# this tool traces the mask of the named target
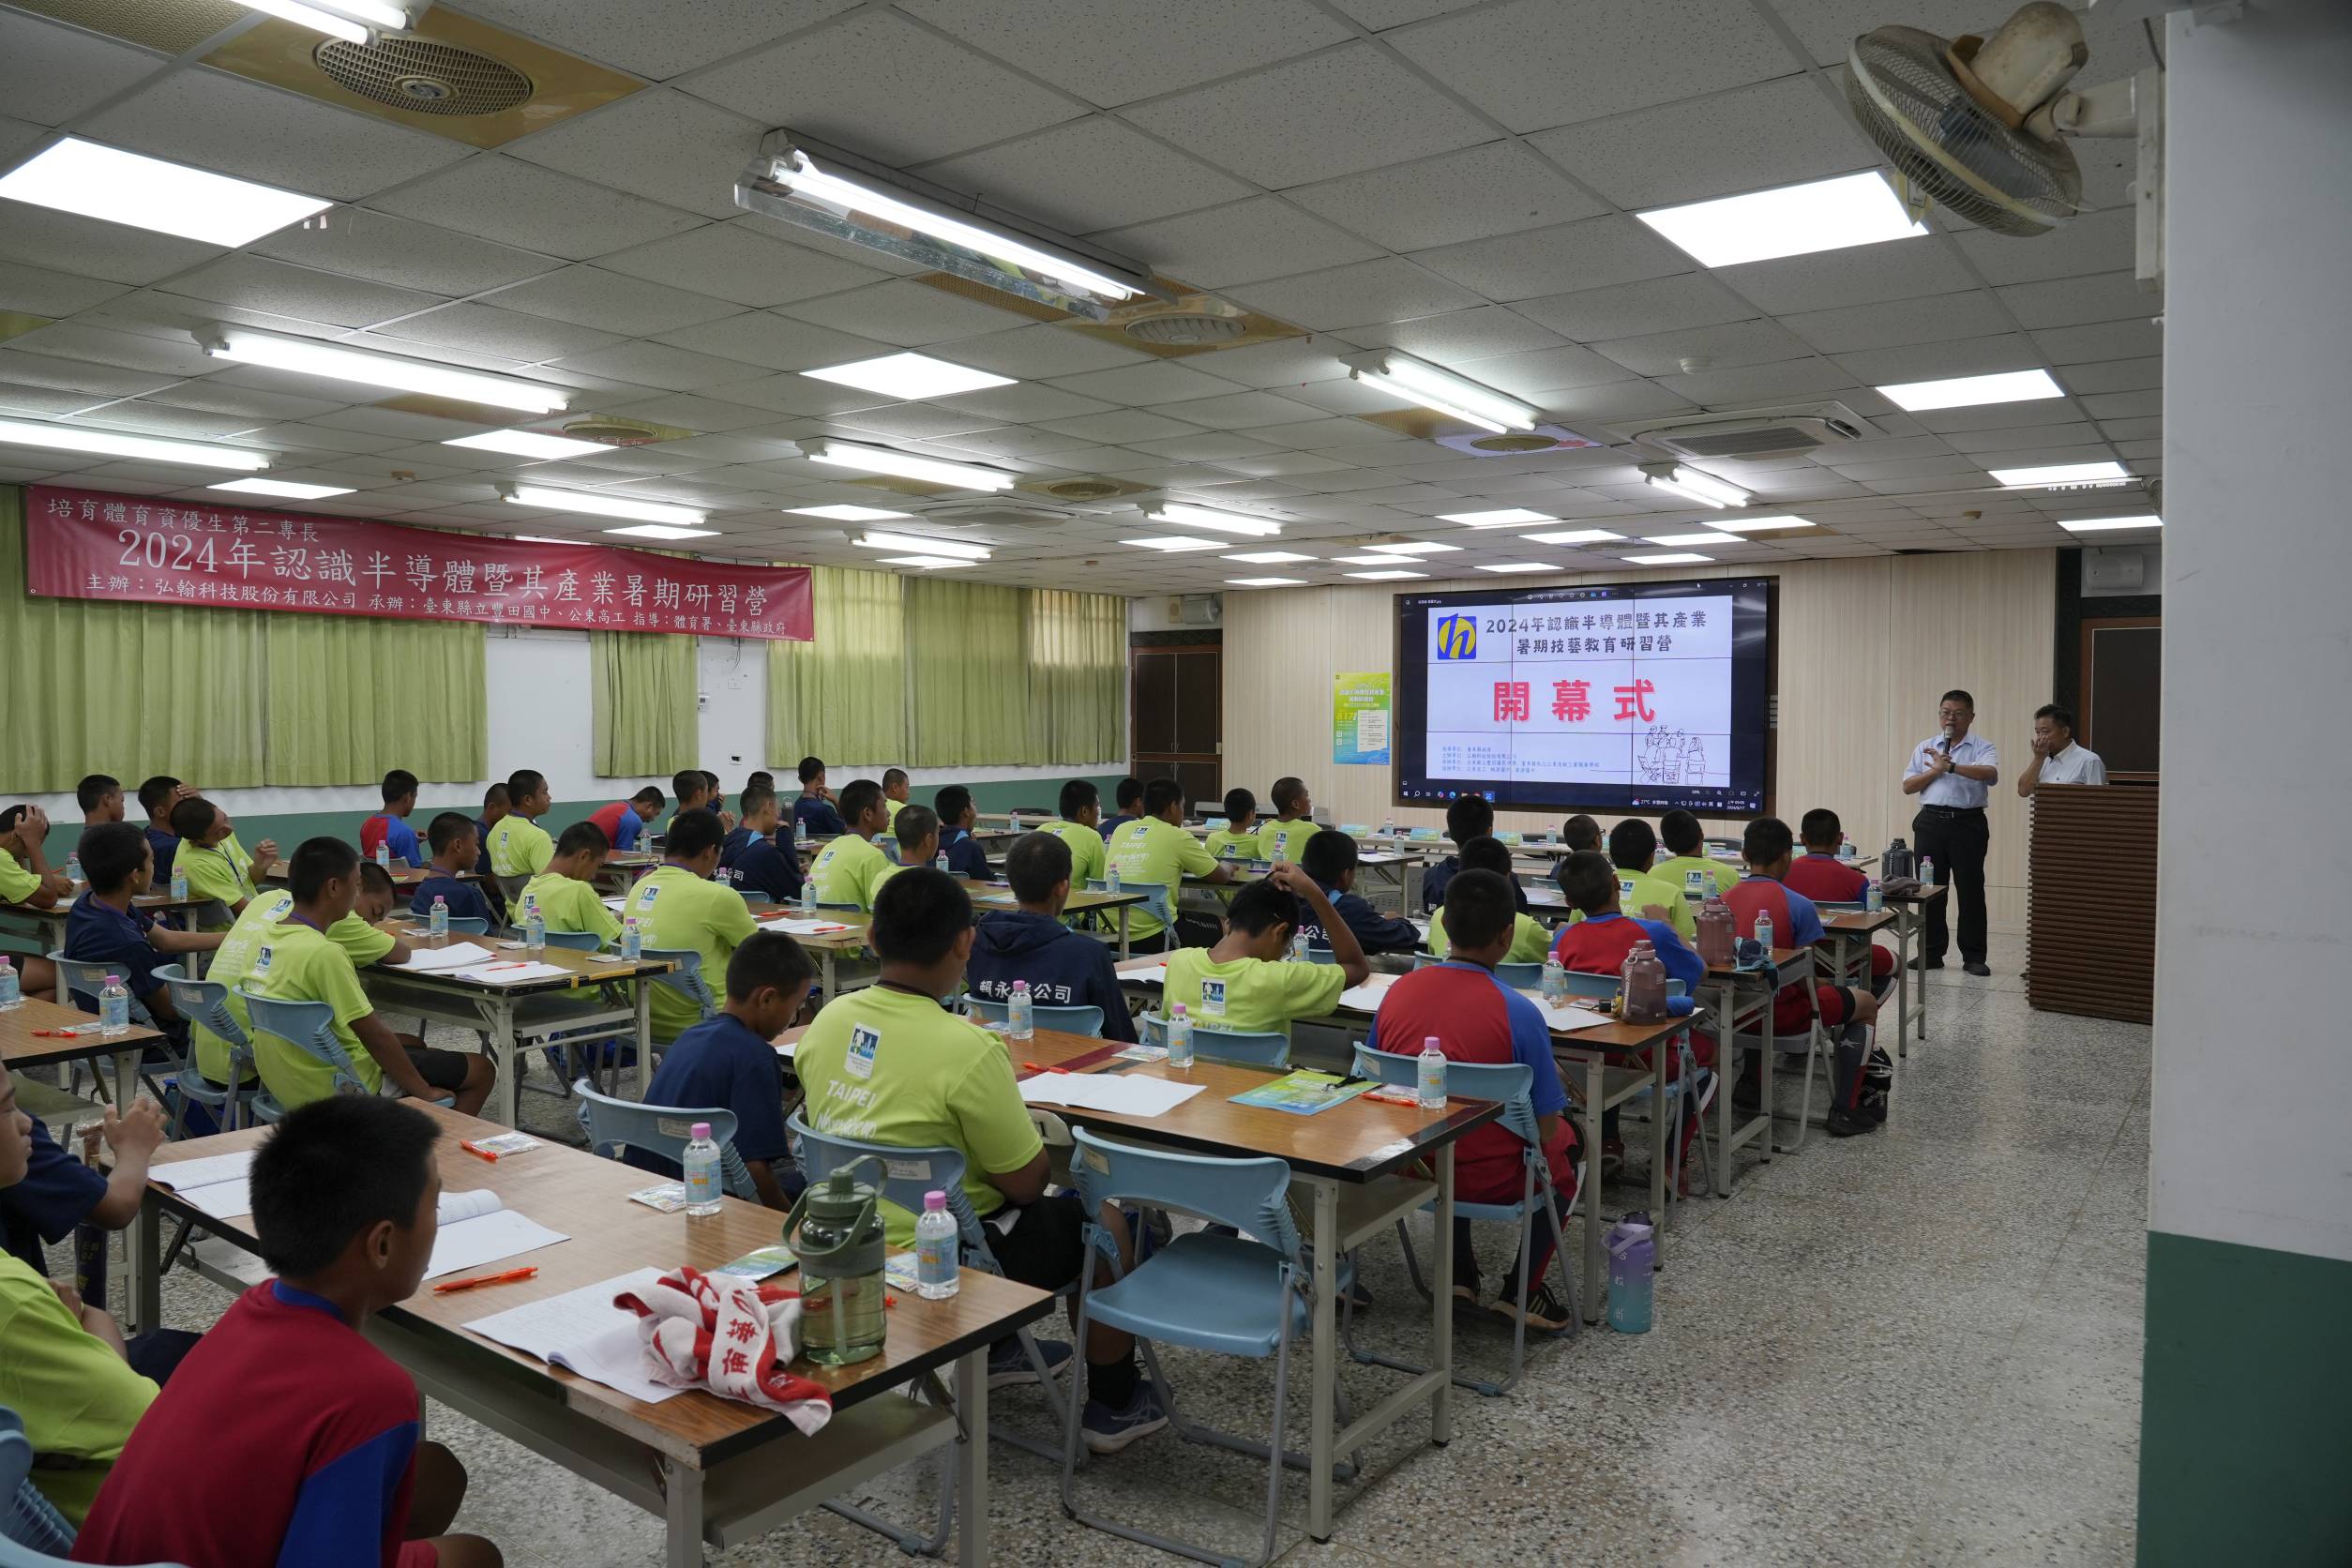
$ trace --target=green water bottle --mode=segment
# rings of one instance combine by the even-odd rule
[[[881,1354],[886,1333],[885,1229],[879,1212],[879,1187],[857,1182],[853,1174],[861,1159],[840,1168],[805,1190],[788,1216],[782,1239],[800,1260],[802,1278],[802,1334],[804,1353],[820,1364],[837,1365],[858,1363]]]

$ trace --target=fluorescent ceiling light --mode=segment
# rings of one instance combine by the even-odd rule
[[[1744,543],[1737,535],[1708,530],[1676,535],[1646,536],[1648,543],[1670,546],[1711,545]]]
[[[1875,389],[1907,411],[1917,412],[2063,397],[2066,393],[2044,369],[2027,370],[1878,386]]]
[[[1152,520],[1177,526],[1197,527],[1241,535],[1266,536],[1279,535],[1283,525],[1275,520],[1184,503],[1159,502],[1142,506],[1143,515]]]
[[[1302,580],[1280,577],[1260,577],[1226,580],[1227,584],[1253,588],[1263,588],[1278,586],[1304,585],[1305,580]]]
[[[1559,521],[1557,518],[1524,508],[1506,508],[1500,509],[1440,515],[1440,520],[1474,528],[1489,528]]]
[[[207,490],[259,494],[297,500],[315,500],[354,492],[354,487],[337,487],[263,478],[245,478],[208,486]]]
[[[909,478],[960,490],[1001,490],[1013,487],[1017,475],[1002,470],[911,454],[892,448],[819,437],[797,443],[801,456],[812,461],[860,471]]]
[[[570,395],[567,389],[309,339],[259,332],[248,327],[224,324],[197,330],[192,336],[208,355],[348,382],[450,398],[535,414],[553,413],[566,408]]]
[[[1393,565],[1397,558],[1394,553],[1384,554],[1367,554],[1344,556],[1334,558],[1337,564],[1372,566]]]
[[[1610,531],[1602,529],[1580,529],[1521,535],[1523,541],[1560,546],[1574,546],[1621,540],[1625,536]]]
[[[2121,530],[2162,528],[2162,518],[2153,514],[2118,518],[2058,520],[2061,528],[2075,534]]]
[[[229,248],[241,246],[330,207],[329,201],[68,138],[0,178],[0,197]]]
[[[1706,266],[1715,267],[1870,244],[1929,233],[1908,216],[1885,179],[1873,170],[1812,183],[1640,212],[1636,217]]]
[[[1714,508],[1743,506],[1753,499],[1752,493],[1718,477],[1682,464],[1643,465],[1645,483]]]
[[[985,561],[992,558],[992,548],[986,545],[895,533],[867,530],[855,543],[863,548],[948,557],[960,561]]]
[[[2118,462],[2104,461],[1988,471],[1992,477],[2005,486],[2019,488],[2040,488],[2071,484],[2128,483],[2133,477]]]
[[[1223,541],[1179,535],[1125,539],[1122,542],[1129,545],[1169,552],[1179,552],[1206,550],[1220,550],[1226,547]]]
[[[928,569],[969,567],[978,563],[956,557],[927,554],[882,557],[882,564]]]
[[[1141,289],[1077,258],[976,220],[949,216],[912,197],[912,193],[836,168],[821,168],[805,148],[795,148],[773,161],[769,177],[802,199],[885,220],[1041,275],[1063,286],[1121,301],[1140,294]]]
[[[1644,565],[1663,565],[1709,563],[1714,558],[1703,554],[1687,552],[1670,552],[1665,553],[1626,555],[1622,558],[1630,564]]]
[[[1274,550],[1229,554],[1222,558],[1228,561],[1254,565],[1275,565],[1309,561],[1317,558],[1309,554],[1289,551]]]
[[[1365,547],[1367,550],[1383,555],[1423,555],[1458,551],[1464,547],[1440,542],[1409,542],[1407,543],[1372,545]]]
[[[1751,533],[1762,531],[1810,528],[1817,526],[1812,520],[1792,515],[1712,519],[1709,520],[1711,526],[1727,533]]]
[[[647,537],[667,540],[674,540],[715,535],[718,530],[654,523],[644,523],[602,530],[604,534]]]
[[[870,521],[908,518],[913,514],[904,512],[843,504],[784,509],[787,513],[846,521]]]
[[[1481,565],[1476,568],[1482,571],[1500,574],[1512,574],[1553,571],[1562,569],[1550,564],[1541,563],[1508,563],[1502,564]]]
[[[498,488],[504,501],[520,505],[696,528],[705,520],[707,514],[701,509],[602,494],[523,485],[502,485]]]
[[[270,454],[255,449],[172,441],[80,427],[0,418],[0,444],[15,445],[225,469],[254,471],[267,467]]]
[[[1352,378],[1388,393],[1404,401],[1442,413],[1495,432],[1531,430],[1542,415],[1531,405],[1396,350],[1381,350],[1343,358]]]
[[[363,46],[372,42],[371,27],[399,32],[410,25],[406,14],[398,8],[368,0],[318,0],[309,5],[300,0],[238,0],[247,8],[277,16],[309,29]]]
[[[1366,580],[1395,580],[1426,579],[1427,574],[1410,570],[1391,569],[1350,572],[1343,575],[1352,579]]]
[[[447,441],[444,445],[546,460],[562,460],[614,449],[599,443],[520,430],[502,430]]]
[[[904,352],[870,359],[798,371],[802,375],[910,400],[947,396],[1014,384],[1013,379],[940,360],[918,353]]]

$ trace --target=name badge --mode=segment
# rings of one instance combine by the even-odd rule
[[[1226,982],[1221,979],[1204,979],[1201,984],[1200,1011],[1207,1016],[1223,1018],[1226,1013]]]
[[[1710,880],[1704,870],[1693,869],[1685,872],[1686,891],[1694,893],[1703,893]]]
[[[873,1072],[880,1036],[878,1032],[867,1025],[858,1025],[853,1028],[844,1068],[852,1076],[864,1079],[869,1079]]]
[[[1619,884],[1621,903],[1629,904],[1636,893],[1636,881],[1631,877],[1620,878]]]
[[[634,912],[641,913],[650,912],[660,889],[659,884],[649,884],[641,887],[634,902]]]

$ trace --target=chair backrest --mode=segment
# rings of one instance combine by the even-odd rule
[[[492,874],[488,880],[495,883],[500,890],[505,902],[511,906],[519,906],[520,897],[532,879],[528,874],[506,875]]]
[[[866,912],[866,906],[854,901],[825,901],[820,900],[811,905],[815,910],[852,912]]]
[[[0,1406],[0,1565],[63,1564],[76,1535],[67,1521],[28,1479],[34,1455],[20,1416],[12,1410]]]
[[[1540,1132],[1531,1104],[1531,1068],[1523,1063],[1480,1063],[1449,1061],[1447,1074],[1448,1097],[1496,1100],[1504,1106],[1499,1123],[1518,1137],[1530,1151],[1540,1149]],[[1358,1077],[1377,1078],[1385,1085],[1412,1089],[1418,1085],[1418,1056],[1379,1050],[1366,1042],[1355,1042],[1352,1071]]]
[[[204,1026],[229,1046],[231,1060],[240,1081],[252,1060],[251,1044],[246,1031],[226,1004],[228,988],[221,982],[188,979],[181,964],[158,967],[153,972],[164,981],[174,1010],[182,1019]]]
[[[1143,909],[1161,923],[1170,943],[1180,944],[1178,926],[1170,904],[1168,884],[1122,881],[1121,893],[1144,895]],[[1106,881],[1090,878],[1086,885],[1089,891],[1102,893],[1110,892]]]
[[[1334,951],[1330,946],[1309,942],[1306,952],[1308,961],[1316,964],[1335,965],[1336,959]]]
[[[549,930],[545,935],[548,945],[575,951],[589,952],[598,951],[603,943],[597,933],[587,931],[560,931]]]
[[[1540,986],[1543,977],[1544,962],[1507,962],[1496,964],[1494,972],[1503,985],[1514,988],[1526,988]]]
[[[1034,1027],[1101,1038],[1105,1018],[1101,1007],[1090,1005],[1050,1005],[1033,1004],[1032,1011]],[[1004,1002],[969,994],[963,999],[968,1016],[992,1023],[1004,1023],[1008,1017],[1008,1004]]]
[[[447,927],[450,934],[484,935],[488,933],[490,923],[488,918],[479,916],[468,917],[452,915],[447,918]]]
[[[1300,1237],[1286,1197],[1291,1176],[1287,1163],[1273,1157],[1226,1158],[1181,1153],[1110,1140],[1085,1128],[1075,1127],[1070,1166],[1090,1215],[1107,1202],[1120,1201],[1183,1211],[1242,1230],[1264,1243],[1289,1263],[1300,1262]]]
[[[327,1064],[334,1071],[334,1086],[337,1093],[366,1093],[366,1087],[333,1028],[333,1008],[326,1003],[264,998],[241,986],[236,993],[247,1003],[253,1033],[278,1037]]]
[[[738,1123],[735,1114],[726,1108],[699,1108],[656,1107],[597,1093],[585,1077],[572,1086],[580,1103],[576,1113],[593,1151],[617,1159],[620,1148],[635,1148],[682,1164],[694,1123],[710,1123],[713,1138],[720,1145],[723,1181],[729,1195],[756,1201],[759,1195],[732,1141]]]
[[[58,972],[61,996],[68,1005],[82,1006],[74,998],[86,996],[89,1005],[84,1010],[96,1015],[100,995],[109,973],[121,973],[121,965],[112,962],[95,962],[68,958],[60,949],[47,955]],[[152,1026],[154,1020],[143,1003],[135,996],[131,999],[130,1017],[134,1023]]]
[[[816,1131],[798,1109],[788,1120],[788,1133],[796,1146],[801,1171],[812,1184],[843,1168],[864,1160],[863,1177],[880,1171],[882,1199],[913,1215],[922,1214],[926,1192],[938,1189],[947,1195],[947,1210],[957,1220],[963,1246],[990,1273],[1000,1272],[987,1231],[963,1189],[966,1161],[962,1152],[947,1146],[906,1147],[889,1145]]]
[[[774,905],[774,899],[767,892],[755,889],[737,889],[738,893],[746,904],[752,907],[766,907]]]
[[[1209,1028],[1196,1020],[1192,1038],[1197,1058],[1272,1068],[1288,1068],[1289,1062],[1290,1037],[1279,1032],[1233,1032]],[[1157,1014],[1142,1015],[1143,1043],[1160,1047],[1166,1046],[1166,1018]]]
[[[717,1003],[701,972],[701,955],[695,949],[664,949],[643,947],[641,957],[647,960],[671,962],[674,967],[670,971],[653,976],[655,983],[676,990],[699,1005],[704,1021],[717,1016]]]

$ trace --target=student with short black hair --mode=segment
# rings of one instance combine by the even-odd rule
[[[1620,876],[1620,908],[1670,925],[1687,944],[1696,944],[1696,907],[1675,885],[1654,876],[1650,869],[1655,856],[1658,839],[1648,822],[1640,818],[1626,818],[1610,830],[1607,852]]]
[[[589,819],[604,835],[613,852],[631,852],[647,825],[659,816],[666,803],[664,794],[659,788],[650,785],[634,792],[627,799],[610,803],[590,815]]]
[[[1103,1037],[1131,1043],[1137,1038],[1109,946],[1063,925],[1061,919],[1073,885],[1068,843],[1047,832],[1029,832],[1017,840],[1005,859],[1005,873],[1018,907],[1013,911],[991,911],[981,918],[967,969],[967,984],[972,994],[1000,1002],[1009,999],[1014,981],[1027,981],[1032,1001],[1041,1006],[1097,1006],[1103,1011]]]
[[[1213,857],[1220,861],[1234,859],[1255,862],[1260,856],[1259,831],[1256,799],[1249,790],[1238,786],[1227,791],[1223,803],[1225,822],[1205,835],[1204,847]]]
[[[530,878],[544,870],[553,854],[553,840],[535,822],[551,808],[551,792],[545,776],[536,770],[521,769],[511,774],[507,781],[509,810],[491,829],[487,846],[491,874],[503,878]]]
[[[432,1257],[442,1185],[434,1154],[441,1129],[415,1108],[373,1096],[334,1095],[293,1109],[255,1151],[249,1182],[263,1260],[277,1276],[242,1293],[156,1397],[103,1483],[75,1545],[76,1561],[127,1563],[165,1560],[192,1568],[254,1568],[264,1563],[378,1564],[390,1568],[499,1568],[499,1550],[480,1536],[447,1534],[466,1489],[466,1472],[447,1449],[423,1439],[419,1397],[412,1378],[363,1334],[369,1317],[414,1295]]]
[[[976,810],[970,789],[960,785],[948,785],[937,792],[933,807],[939,819],[940,851],[947,856],[951,873],[974,881],[988,882],[994,876],[985,853],[972,833],[976,822]]]
[[[899,811],[891,831],[896,842],[896,855],[875,872],[871,889],[877,892],[883,882],[903,868],[915,866],[934,866],[939,851],[940,828],[938,815],[927,807],[909,804]]]
[[[1825,1125],[1832,1137],[1849,1137],[1874,1130],[1883,1122],[1883,1102],[1867,1110],[1862,1106],[1863,1063],[1870,1045],[1870,1026],[1878,1013],[1878,998],[1872,989],[1816,984],[1809,998],[1800,983],[1782,987],[1773,999],[1773,1030],[1776,1034],[1803,1033],[1816,1012],[1833,1042],[1833,1099]],[[1785,884],[1795,840],[1787,824],[1777,818],[1758,817],[1746,824],[1741,852],[1750,872],[1724,897],[1733,914],[1735,935],[1753,939],[1758,915],[1770,914],[1775,947],[1808,946],[1827,940],[1818,912],[1811,900]],[[1760,1102],[1760,1072],[1769,1069],[1756,1050],[1743,1051],[1734,1099],[1739,1109],[1755,1109]]]
[[[792,804],[792,818],[796,838],[804,828],[809,837],[835,837],[855,831],[845,791],[838,810],[826,782],[826,764],[814,755],[802,758],[796,771],[803,789]],[[888,816],[887,807],[877,806],[886,823]],[[881,800],[881,788],[876,785],[876,799]]]
[[[179,800],[195,796],[196,790],[169,776],[156,775],[142,781],[136,796],[147,819],[145,833],[156,852],[155,877],[169,885],[179,838],[171,829],[171,812]]]
[[[1108,844],[1107,864],[1117,867],[1123,882],[1166,887],[1168,910],[1173,913],[1184,877],[1191,876],[1218,885],[1232,881],[1231,868],[1213,858],[1202,844],[1181,826],[1184,811],[1184,791],[1176,779],[1153,779],[1143,792],[1142,815],[1122,825]],[[1167,950],[1170,935],[1160,917],[1140,905],[1128,911],[1131,952],[1152,953]]]
[[[405,867],[422,866],[425,858],[415,832],[406,820],[416,806],[419,783],[415,775],[404,769],[393,769],[385,774],[381,786],[384,810],[364,820],[358,837],[363,858],[372,859],[380,847],[387,847],[394,859]]]
[[[133,901],[151,888],[153,852],[141,828],[120,821],[91,827],[83,832],[77,850],[89,885],[68,912],[63,951],[68,958],[103,965],[121,977],[135,1002],[177,1044],[186,1034],[164,979],[156,972],[184,954],[217,950],[224,940],[219,932],[184,932],[162,926]],[[98,998],[74,992],[73,1003],[97,1011]]]
[[[202,796],[183,799],[173,808],[172,824],[180,843],[173,864],[185,875],[190,897],[212,900],[227,912],[227,917],[198,918],[200,929],[225,930],[257,892],[256,865],[266,872],[279,858],[279,847],[274,839],[264,839],[250,853],[241,845],[228,814]]]
[[[1493,835],[1495,812],[1492,804],[1481,796],[1462,794],[1448,804],[1446,815],[1447,834],[1457,851],[1425,870],[1423,882],[1424,909],[1432,912],[1443,904],[1445,883],[1461,869],[1459,848],[1473,838]]]
[[[1350,835],[1326,828],[1306,838],[1298,861],[1325,895],[1332,907],[1366,954],[1412,953],[1422,944],[1419,931],[1406,919],[1383,916],[1367,900],[1353,891],[1360,861],[1359,846]],[[1300,927],[1313,945],[1331,946],[1330,937],[1319,920],[1309,916]]]
[[[482,919],[496,925],[502,922],[489,902],[479,881],[461,880],[478,861],[478,836],[475,822],[460,811],[439,812],[429,824],[427,838],[430,854],[428,874],[414,886],[410,908],[413,914],[429,920],[434,900],[443,900],[449,916],[456,919]]]
[[[1118,830],[1141,818],[1144,814],[1145,785],[1139,778],[1130,776],[1121,779],[1114,790],[1116,814],[1102,820],[1098,826],[1099,835],[1107,843]]]
[[[1107,862],[1107,834],[1100,829],[1099,789],[1089,779],[1076,778],[1065,781],[1058,793],[1058,816],[1036,824],[1036,829],[1061,838],[1072,852],[1071,879],[1074,890],[1085,890],[1093,881],[1102,880]]]
[[[911,777],[906,769],[894,766],[884,770],[881,782],[888,822],[894,825],[901,809],[909,803],[911,794]]]
[[[758,929],[746,905],[731,885],[715,882],[725,832],[716,815],[700,807],[673,818],[664,846],[665,863],[638,882],[627,895],[625,915],[638,920],[643,948],[691,949],[701,955],[701,972],[714,993],[734,950]],[[653,1038],[667,1044],[703,1019],[696,1002],[666,986],[654,988],[648,1000]]]
[[[1334,1011],[1344,989],[1364,983],[1372,971],[1352,932],[1338,916],[1322,890],[1302,867],[1286,861],[1265,878],[1243,885],[1228,908],[1220,939],[1212,948],[1180,948],[1169,954],[1163,988],[1163,1017],[1182,1003],[1199,1030],[1289,1033],[1292,1020],[1323,1017]],[[1334,962],[1328,964],[1289,961],[1290,938],[1311,921],[1328,933]]]
[[[560,836],[549,866],[523,888],[522,899],[535,900],[548,932],[586,932],[595,934],[605,948],[618,945],[622,924],[606,905],[593,882],[611,852],[610,842],[596,822],[583,821],[568,825]]]
[[[501,781],[490,784],[485,791],[481,816],[475,819],[477,851],[476,874],[486,877],[490,875],[489,841],[493,830],[512,809],[507,783]]]
[[[1524,893],[1515,878],[1510,849],[1491,836],[1473,838],[1461,846],[1458,858],[1462,871],[1479,869],[1495,873],[1514,894],[1515,916],[1512,943],[1502,961],[1514,963],[1542,963],[1550,952],[1553,932],[1527,910]],[[1440,959],[1449,957],[1452,938],[1442,908],[1429,919],[1426,944],[1430,953]],[[1568,919],[1578,918],[1577,912],[1570,910]]]
[[[1276,812],[1274,819],[1260,823],[1259,830],[1259,858],[1270,862],[1297,861],[1307,841],[1319,830],[1312,819],[1312,798],[1304,782],[1297,776],[1287,776],[1274,781],[1269,797]]]
[[[677,805],[673,816],[704,807],[710,792],[710,784],[702,771],[695,768],[686,768],[674,773],[671,781],[671,790]]]
[[[125,816],[124,793],[120,780],[102,774],[92,774],[80,780],[76,789],[77,803],[83,812],[85,827],[122,822]]]
[[[1835,811],[1817,807],[1807,811],[1801,821],[1799,836],[1806,852],[1792,862],[1783,879],[1787,887],[1817,903],[1860,903],[1865,899],[1869,879],[1855,866],[1838,857],[1837,851],[1844,838],[1841,821]],[[1874,942],[1871,946],[1871,985],[1876,993],[1882,994],[1894,976],[1894,954]]]
[[[44,910],[54,908],[58,900],[71,896],[73,883],[62,871],[51,868],[46,858],[45,840],[51,825],[44,810],[37,805],[20,804],[0,810],[0,902]]]
[[[963,1196],[991,1228],[991,1247],[1007,1277],[1040,1289],[1062,1290],[1088,1265],[1083,1202],[1071,1191],[1048,1197],[1048,1157],[1017,1087],[1012,1058],[1003,1039],[942,1009],[939,999],[959,991],[976,938],[969,895],[956,879],[927,867],[912,867],[889,879],[877,897],[868,937],[881,967],[880,982],[828,1002],[796,1048],[794,1066],[806,1093],[807,1117],[816,1129],[896,1147],[953,1146],[964,1154]],[[1167,1425],[1167,1415],[1136,1366],[1131,1335],[1096,1324],[1084,1348],[1089,1371],[1081,1433],[1092,1452],[1112,1452]],[[1035,1380],[1016,1340],[991,1348],[990,1386]],[[914,1215],[885,1202],[882,1213],[893,1251],[912,1245]],[[1124,1221],[1113,1206],[1097,1215],[1127,1265],[1133,1254]],[[1050,1371],[1071,1355],[1067,1345],[1039,1343]],[[1095,1284],[1110,1279],[1108,1264],[1096,1262]]]
[[[856,779],[842,790],[839,803],[845,826],[817,854],[808,871],[819,902],[850,905],[867,910],[872,909],[877,882],[890,860],[870,839],[882,829],[886,817],[879,784],[869,779]]]
[[[725,809],[725,800],[719,776],[706,769],[701,772],[708,792],[703,802],[703,807],[720,817],[723,824],[731,827],[733,820],[732,815]]]
[[[719,877],[740,893],[764,894],[776,905],[797,900],[804,882],[796,848],[789,840],[780,846],[776,842],[780,821],[780,804],[773,788],[747,785],[739,797],[744,818],[722,843]]]
[[[735,948],[725,968],[723,1002],[717,1016],[684,1031],[663,1054],[643,1100],[647,1105],[683,1109],[724,1108],[737,1118],[731,1146],[746,1165],[760,1200],[771,1209],[787,1210],[805,1184],[792,1160],[783,1112],[783,1067],[773,1039],[797,1020],[817,972],[807,955],[789,934],[770,931],[755,933]],[[632,1147],[623,1156],[628,1163],[658,1175],[677,1179],[681,1168],[668,1157]]]
[[[1659,881],[1684,893],[1725,895],[1739,880],[1738,871],[1711,858],[1699,819],[1688,811],[1677,808],[1662,815],[1657,834],[1669,858],[1653,862],[1651,873]]]
[[[1603,832],[1597,821],[1588,814],[1576,814],[1564,820],[1560,831],[1561,843],[1570,852],[1602,852],[1604,847]]]

